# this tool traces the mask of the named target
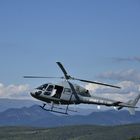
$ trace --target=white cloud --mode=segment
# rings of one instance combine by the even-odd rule
[[[29,85],[24,84],[26,85],[13,85],[13,84],[6,86],[4,84],[0,83],[0,98],[5,98],[20,99],[29,99],[30,97],[29,92],[28,94],[29,86]]]
[[[106,72],[97,76],[98,78],[112,80],[127,81],[132,81],[138,83],[140,82],[140,72],[136,70],[132,69],[128,69],[130,70],[124,70],[113,72],[115,71]]]
[[[97,85],[92,84],[88,84],[84,87],[90,91],[91,95],[95,95],[95,96],[107,98],[120,101],[124,101],[125,102],[129,100],[134,99],[139,93],[140,95],[140,84],[136,84],[135,82],[129,81],[123,81],[117,84],[117,85],[121,87],[121,89],[110,88],[108,87]]]
[[[92,94],[99,96],[105,97],[113,99],[122,101],[126,101],[134,99],[139,93],[140,95],[140,72],[136,70],[132,69],[128,69],[130,70],[126,70],[114,71],[106,72],[102,74],[98,75],[98,79],[99,78],[107,80],[115,80],[122,81],[116,84],[116,85],[121,87],[121,89],[117,89],[98,86],[93,90],[92,89],[94,86],[94,84],[92,88],[92,85],[87,85],[86,87],[90,89]],[[140,100],[138,104],[140,107]]]

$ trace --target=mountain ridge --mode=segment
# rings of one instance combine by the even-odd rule
[[[27,99],[29,100],[25,99],[27,100],[23,99],[15,99],[1,98],[0,101],[0,112],[2,112],[10,108],[16,108],[29,107],[33,106],[35,104],[40,103],[38,101]]]
[[[37,105],[32,105],[34,106],[28,107],[17,108],[5,110],[4,112],[0,112],[0,126],[25,126],[44,127],[55,127],[59,126],[76,125],[86,125],[90,124],[95,125],[119,125],[136,123],[140,123],[140,111],[136,111],[136,115],[135,116],[131,116],[126,110],[118,111],[110,110],[98,112],[94,112],[88,115],[81,115],[77,113],[77,115],[60,115],[49,112],[42,109]]]

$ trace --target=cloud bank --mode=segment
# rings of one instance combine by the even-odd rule
[[[136,71],[137,70],[129,69],[131,70],[126,70],[118,71],[114,72],[114,71],[103,73],[99,75],[98,74],[98,78],[106,80],[119,80],[116,85],[121,87],[121,89],[110,88],[108,87],[97,85],[92,84],[88,84],[84,87],[86,87],[86,89],[90,90],[90,92],[91,94],[96,96],[108,98],[112,99],[126,102],[126,101],[134,99],[139,93],[140,95],[140,72]],[[140,106],[140,100],[138,105]]]
[[[117,84],[118,85],[122,88],[120,89],[110,88],[98,85],[90,84],[88,84],[84,87],[90,91],[91,95],[96,96],[103,97],[116,100],[123,101],[127,101],[131,99],[132,99],[139,94],[140,94],[140,84],[136,84],[133,82],[128,81],[124,81]]]
[[[113,58],[114,61],[119,62],[127,62],[125,61],[130,62],[139,62],[140,64],[140,57],[136,56],[137,57],[128,57],[120,58],[122,57],[118,58]]]
[[[96,96],[103,97],[120,101],[124,101],[124,102],[135,98],[139,93],[140,95],[140,72],[137,71],[133,69],[129,69],[131,70],[125,70],[119,71],[113,72],[115,71],[103,73],[99,75],[98,74],[98,78],[106,80],[119,80],[119,82],[117,82],[116,86],[120,86],[121,88],[122,89],[117,89],[103,86],[94,84],[90,84],[85,85],[85,88],[89,90],[91,94]],[[0,98],[20,99],[32,99],[32,98],[29,93],[30,87],[29,85],[16,85],[12,84],[7,86],[1,83],[0,84]],[[138,105],[140,106],[140,100]]]
[[[19,99],[29,99],[30,97],[29,92],[28,94],[29,89],[29,85],[24,84],[26,85],[16,85],[12,84],[7,86],[1,83],[0,84],[0,98],[4,98]]]

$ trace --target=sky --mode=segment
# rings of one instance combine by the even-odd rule
[[[93,93],[102,96],[123,100],[127,100],[138,94],[140,90],[140,0],[131,1],[133,0],[119,0],[115,1],[111,0],[63,0],[41,0],[43,1],[35,0],[1,0],[0,3],[0,94],[1,98],[28,98],[27,92],[33,88],[41,84],[50,81],[47,79],[23,79],[24,75],[58,76],[62,76],[62,73],[56,64],[56,61],[61,61],[71,75],[79,78],[109,83],[118,85],[122,87],[120,91],[113,89],[89,84],[83,85]]]

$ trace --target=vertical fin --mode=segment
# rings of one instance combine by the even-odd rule
[[[137,97],[133,100],[129,100],[127,103],[130,105],[134,106],[134,108],[128,108],[128,110],[131,115],[135,115],[135,107],[140,98],[140,94],[137,95],[139,96],[135,96]]]

